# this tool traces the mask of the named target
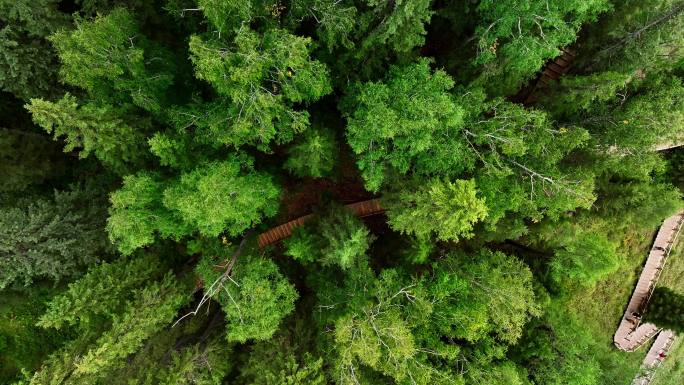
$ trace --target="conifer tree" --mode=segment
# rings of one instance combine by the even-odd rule
[[[296,103],[314,101],[331,92],[329,75],[325,65],[316,60],[311,59],[309,54],[311,39],[295,36],[284,30],[271,29],[261,34],[244,27],[236,35],[232,44],[221,40],[208,40],[199,36],[192,36],[190,40],[190,51],[196,77],[209,82],[219,94],[218,98],[205,104],[190,106],[178,115],[177,125],[181,127],[196,126],[200,132],[218,143],[237,147],[247,144],[256,146],[263,150],[273,141],[280,144],[290,142],[297,133],[304,131],[309,125],[309,112],[294,108]]]
[[[92,104],[79,105],[75,97],[67,93],[64,97],[56,102],[51,102],[40,99],[33,99],[25,106],[32,114],[34,122],[43,128],[56,139],[64,139],[65,143],[64,152],[79,150],[79,156],[83,158],[88,157],[91,153],[103,163],[114,171],[123,174],[130,170],[143,156],[143,135],[119,116],[121,111],[107,105],[99,106]]]
[[[465,144],[457,140],[452,140],[463,126],[463,109],[448,92],[454,85],[453,81],[443,70],[432,71],[426,58],[412,65],[403,67],[391,67],[386,82],[371,82],[356,85],[341,107],[348,119],[347,130],[348,143],[359,158],[357,164],[363,175],[366,188],[378,192],[389,172],[426,174],[447,170],[456,174],[468,168],[473,159],[466,151]]]
[[[400,191],[385,198],[383,204],[387,210],[388,222],[393,229],[422,238],[426,238],[433,235],[440,240],[454,240],[473,237],[473,225],[487,216],[486,201],[477,196],[475,180],[458,180],[454,182],[433,179],[428,181],[425,185]]]
[[[96,192],[77,188],[71,191],[55,191],[52,199],[40,198],[30,201],[25,200],[16,206],[5,206],[0,209],[0,273],[0,289],[13,284],[28,285],[36,279],[46,278],[55,281],[80,275],[85,267],[103,258],[109,250],[104,229],[105,222],[103,199]]]
[[[59,1],[51,0],[2,0],[0,4],[0,22],[2,26],[0,30],[0,89],[11,93],[21,99],[26,100],[37,97],[48,97],[58,94],[60,90],[57,81],[57,74],[58,66],[55,53],[47,39],[50,34],[61,28],[66,27],[70,17],[59,9]]]

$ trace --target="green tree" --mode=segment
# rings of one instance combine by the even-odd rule
[[[331,92],[328,70],[324,64],[310,58],[309,51],[311,39],[296,36],[279,29],[272,29],[260,34],[243,27],[236,36],[232,45],[220,40],[206,40],[199,36],[191,36],[190,41],[190,50],[196,77],[209,82],[218,93],[218,98],[206,105],[190,106],[188,111],[182,111],[177,118],[179,127],[196,126],[203,135],[218,143],[238,147],[245,144],[254,145],[266,150],[270,142],[283,143],[291,141],[296,134],[306,129],[309,124],[309,112],[296,109],[294,104],[313,101]]]
[[[576,126],[558,125],[543,111],[527,108],[499,99],[487,100],[481,89],[472,89],[461,97],[461,104],[468,107],[465,116],[465,128],[462,132],[463,139],[478,161],[475,176],[477,186],[488,207],[487,225],[491,228],[511,214],[538,221],[544,216],[556,217],[577,207],[589,208],[596,198],[594,191],[594,174],[591,168],[579,166],[569,160],[575,153],[587,146],[590,136],[586,129]]]
[[[178,217],[193,228],[197,228],[202,235],[215,236],[224,231],[231,235],[237,235],[258,223],[265,217],[276,215],[280,190],[274,183],[268,174],[253,171],[251,162],[232,157],[222,162],[215,162],[201,166],[188,173],[182,174],[179,179],[164,191],[163,205],[177,213]]]
[[[154,243],[157,235],[163,238],[180,237],[192,230],[162,204],[165,184],[157,175],[150,173],[141,173],[124,177],[122,187],[110,195],[111,205],[106,227],[111,241],[116,245],[120,252],[126,255],[130,254],[137,248]]]
[[[53,199],[38,198],[32,201],[25,201],[15,206],[0,207],[0,289],[13,284],[28,285],[35,279],[47,278],[56,281],[81,274],[86,266],[96,262],[106,254],[109,250],[104,227],[103,199],[94,191],[79,189],[63,192],[55,191]]]
[[[294,338],[300,336],[292,336],[286,333],[277,333],[272,339],[255,344],[250,350],[247,360],[239,375],[239,384],[266,385],[278,385],[282,384],[293,385],[323,385],[327,383],[323,368],[324,360],[313,356],[309,352],[300,353],[302,342]]]
[[[366,251],[370,248],[373,237],[361,221],[345,208],[341,207],[332,207],[321,213],[310,223],[303,227],[296,229],[291,237],[285,241],[286,249],[286,254],[303,263],[318,262],[325,266],[335,265],[347,270],[357,263],[359,259],[365,258]]]
[[[531,272],[521,261],[503,254],[484,250],[471,257],[449,254],[433,265],[431,274],[417,277],[397,269],[383,269],[377,277],[362,259],[341,278],[334,273],[316,272],[310,278],[316,290],[320,312],[317,316],[324,330],[334,329],[334,335],[321,334],[323,349],[334,364],[331,376],[340,384],[364,383],[369,376],[368,370],[393,378],[397,383],[434,384],[462,383],[463,377],[447,364],[464,355],[469,361],[485,352],[469,354],[468,350],[476,346],[488,345],[495,350],[501,350],[500,344],[514,344],[521,334],[525,323],[532,315],[539,315],[539,309],[535,302]],[[468,341],[473,346],[449,341]]]
[[[61,290],[42,284],[35,284],[20,291],[4,290],[0,296],[0,353],[0,382],[10,384],[14,382],[21,371],[31,372],[38,369],[50,353],[55,350],[70,337],[68,333],[45,330],[35,326],[35,321],[45,309],[45,302]]]
[[[430,9],[432,0],[398,0],[391,3],[375,0],[365,0],[366,5],[370,7],[369,11],[361,15],[359,23],[366,32],[361,43],[361,53],[367,54],[371,51],[387,45],[393,52],[406,52],[424,43],[426,33],[425,24],[429,22],[433,13]]]
[[[487,208],[485,200],[477,196],[476,184],[474,180],[457,180],[453,182],[447,180],[431,179],[423,185],[403,190],[386,196],[383,201],[383,206],[387,209],[388,222],[392,228],[403,233],[414,235],[420,238],[425,238],[434,235],[441,240],[455,240],[472,237],[474,224],[486,217],[487,213]]]
[[[338,147],[333,132],[324,128],[319,129],[309,129],[303,135],[288,151],[288,157],[284,165],[287,170],[299,177],[304,177],[308,176],[318,178],[329,176],[332,172],[338,153]]]
[[[291,24],[293,29],[300,24],[304,20],[316,22],[316,31],[319,41],[323,43],[328,49],[331,52],[339,46],[350,48],[354,46],[353,37],[353,33],[357,23],[358,10],[353,1],[349,0],[344,0],[335,2],[331,2],[323,0],[293,0],[290,4],[290,8],[287,16],[289,24]]]
[[[666,70],[673,67],[684,55],[680,48],[684,42],[684,4],[679,0],[646,0],[642,1],[626,0],[615,3],[613,12],[604,16],[595,25],[589,25],[582,43],[582,55],[578,56],[577,66],[585,72],[595,72],[609,70],[615,71],[628,75],[640,75]]]
[[[564,384],[581,385],[598,385],[602,371],[594,341],[590,331],[578,316],[574,313],[568,311],[563,302],[553,301],[547,309],[544,316],[534,320],[525,328],[523,337],[511,354],[525,369],[532,384],[539,385],[560,385]]]
[[[160,111],[163,95],[173,80],[170,66],[172,62],[165,53],[141,35],[135,20],[128,10],[120,8],[112,11],[107,16],[99,16],[89,21],[77,19],[75,31],[64,30],[52,35],[50,39],[56,49],[62,65],[60,73],[65,83],[82,88],[101,101],[121,101],[120,95],[128,95],[135,105],[149,111]]]
[[[27,100],[33,97],[47,97],[58,93],[57,76],[58,67],[55,53],[46,38],[53,32],[66,26],[70,16],[58,10],[59,1],[53,0],[2,0],[0,4],[0,55],[0,89],[11,93],[21,99]]]
[[[80,106],[76,98],[67,93],[64,97],[56,102],[51,102],[40,99],[33,99],[25,106],[32,114],[34,122],[58,139],[64,138],[65,143],[64,152],[70,152],[80,148],[79,155],[83,159],[92,153],[105,165],[119,173],[125,173],[142,159],[144,154],[142,133],[129,125],[126,121],[120,118],[120,111],[108,105],[100,106],[93,104],[84,104]]]
[[[514,93],[540,70],[546,61],[561,54],[560,48],[564,48],[575,41],[580,27],[586,22],[595,21],[598,15],[610,8],[610,3],[606,0],[574,1],[553,0],[549,1],[536,0],[523,2],[512,0],[501,1],[493,0],[485,0],[478,3],[478,13],[480,17],[476,32],[478,51],[474,63],[482,67],[481,76],[475,81],[479,86],[485,85],[490,94],[497,96],[506,95]]]
[[[89,350],[76,365],[74,375],[85,374],[94,374],[121,365],[125,364],[124,359],[139,348],[142,343],[161,328],[165,326],[175,317],[180,306],[187,301],[187,294],[183,292],[184,287],[176,282],[171,275],[167,275],[160,283],[154,283],[134,294],[134,300],[130,302],[122,315],[114,317],[111,329],[107,331],[98,338],[95,348]]]
[[[59,329],[65,326],[79,324],[86,329],[100,317],[105,317],[109,318],[120,313],[124,300],[133,296],[135,290],[151,279],[160,276],[161,268],[159,261],[155,257],[148,255],[136,258],[123,258],[111,263],[104,262],[99,265],[91,267],[85,275],[68,286],[68,290],[62,294],[53,298],[48,304],[48,308],[38,321],[37,325],[46,328],[54,328]]]
[[[403,67],[391,66],[386,82],[357,83],[340,107],[347,117],[347,137],[349,145],[359,158],[357,164],[362,173],[367,190],[378,191],[390,172],[426,174],[446,170],[456,174],[469,167],[472,162],[464,144],[450,139],[463,127],[463,110],[448,92],[454,85],[453,80],[443,71],[431,71],[428,59],[423,59],[412,65]]]
[[[554,256],[550,263],[552,277],[557,283],[567,280],[575,282],[581,285],[592,286],[607,275],[615,271],[619,266],[619,260],[616,251],[616,245],[608,240],[604,235],[593,233],[584,233],[580,231],[568,242],[561,247],[555,250]]]
[[[107,226],[111,240],[118,246],[121,252],[128,254],[137,248],[153,243],[156,237],[178,239],[196,232],[209,236],[217,236],[224,231],[233,236],[238,234],[260,222],[263,218],[273,216],[277,210],[280,191],[269,175],[255,171],[249,158],[233,156],[225,160],[201,165],[175,179],[163,181],[159,176],[149,173],[142,173],[124,178],[124,186],[111,195],[112,206]]]
[[[244,255],[229,265],[228,270],[223,272],[217,271],[214,260],[210,258],[203,258],[197,268],[197,272],[204,282],[205,288],[205,296],[216,299],[221,305],[227,322],[226,337],[229,342],[238,342],[243,343],[248,340],[269,340],[277,330],[283,318],[294,310],[294,303],[298,296],[297,291],[280,272],[274,262],[263,257],[248,255]]]

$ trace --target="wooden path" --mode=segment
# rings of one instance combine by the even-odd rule
[[[629,352],[633,352],[655,336],[658,336],[648,352],[641,365],[641,371],[633,380],[632,385],[648,385],[664,357],[671,346],[675,338],[675,333],[669,330],[663,330],[652,324],[648,323],[640,324],[640,319],[646,307],[671,251],[676,242],[684,221],[684,209],[664,221],[659,230],[644,267],[622,319],[614,336],[614,342],[617,348]]]
[[[576,55],[575,51],[568,47],[561,49],[561,54],[547,63],[544,67],[542,71],[530,85],[522,89],[521,92],[516,95],[515,100],[519,101],[528,106],[536,102],[538,93],[552,82],[558,79],[570,70],[572,61]]]
[[[659,230],[641,275],[618,328],[614,336],[614,342],[617,348],[630,352],[634,351],[661,331],[655,325],[648,323],[640,324],[640,315],[644,312],[657,281],[670,253],[671,249],[675,242],[684,221],[684,210],[664,221]]]
[[[301,226],[313,217],[313,214],[309,214],[272,228],[258,236],[258,245],[262,248],[266,246],[280,241],[290,236],[294,228]],[[345,205],[345,207],[354,213],[357,217],[365,217],[382,213],[384,210],[380,205],[380,198],[368,200]]]
[[[664,359],[661,354],[665,355],[674,342],[675,336],[674,331],[666,330],[660,333],[647,354],[647,355],[642,364],[641,368],[642,370],[638,376],[633,380],[632,385],[648,385],[651,381],[656,371]]]

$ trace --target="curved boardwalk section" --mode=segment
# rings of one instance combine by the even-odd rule
[[[301,226],[313,217],[312,213],[298,218],[281,225],[275,227],[263,233],[258,236],[258,244],[260,248],[280,241],[290,236],[294,228]],[[380,199],[375,199],[344,205],[344,206],[354,213],[357,217],[364,217],[382,213],[384,210],[380,205]]]
[[[665,220],[659,230],[652,248],[636,287],[633,293],[626,310],[614,337],[614,343],[619,349],[630,352],[635,350],[658,333],[661,330],[651,323],[639,324],[640,316],[645,309],[672,247],[675,242],[684,220],[684,210]]]
[[[666,330],[660,333],[652,346],[642,364],[642,372],[633,380],[632,385],[648,385],[651,381],[656,370],[660,365],[665,355],[674,342],[675,336],[674,331]]]

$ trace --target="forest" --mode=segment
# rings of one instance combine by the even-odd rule
[[[684,0],[0,0],[0,384],[17,385],[628,385],[638,375],[645,350],[630,353],[617,350],[612,341],[661,222],[684,208]],[[684,246],[677,244],[643,318],[659,327],[684,333]],[[655,382],[666,385],[684,384],[684,342],[677,341]]]

